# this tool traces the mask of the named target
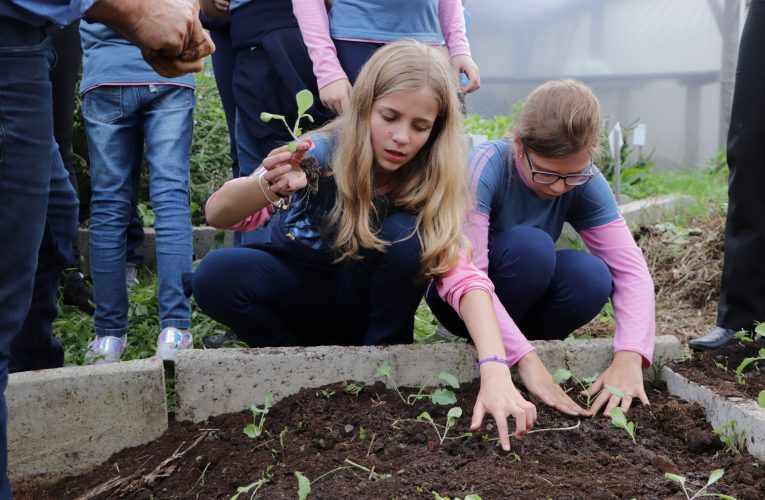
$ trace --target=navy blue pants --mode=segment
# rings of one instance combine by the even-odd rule
[[[489,242],[489,276],[495,287],[496,294],[511,317],[528,339],[562,339],[591,320],[602,308],[609,298],[612,290],[612,278],[606,265],[601,259],[584,252],[572,250],[556,250],[554,242],[546,232],[532,227],[518,226],[510,230],[494,235]],[[468,338],[468,333],[464,323],[451,306],[442,300],[437,293],[435,286],[431,284],[427,293],[427,302],[436,317],[450,332]]]
[[[332,266],[313,265],[262,246],[243,246],[216,250],[205,256],[194,274],[193,291],[197,303],[206,314],[233,329],[239,337],[252,347],[310,345],[370,345],[412,343],[414,315],[425,289],[425,283],[414,281],[420,269],[420,246],[416,236],[400,241],[412,232],[416,219],[409,214],[397,213],[386,217],[380,234],[383,239],[395,242],[383,252],[366,252],[363,259]]]
[[[362,67],[371,56],[380,48],[385,44],[369,42],[359,42],[339,40],[333,40],[341,67],[348,77],[351,84],[354,84]]]

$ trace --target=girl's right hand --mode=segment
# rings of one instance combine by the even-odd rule
[[[266,171],[263,175],[264,179],[268,182],[270,191],[283,196],[288,196],[297,191],[301,190],[307,186],[307,179],[305,173],[299,163],[304,159],[306,152],[312,147],[313,142],[309,136],[296,142],[297,149],[294,153],[290,152],[287,145],[272,150],[267,157],[263,160],[262,165]]]
[[[543,401],[547,405],[569,415],[580,416],[585,416],[589,413],[574,401],[563,389],[560,385],[554,383],[552,377],[545,367],[538,355],[532,351],[525,355],[517,364],[518,370],[525,387],[533,394]]]
[[[507,416],[512,415],[515,420],[516,426],[514,435],[517,439],[530,430],[537,419],[536,406],[524,399],[515,387],[512,381],[509,367],[499,363],[485,363],[480,367],[481,377],[481,387],[474,407],[470,430],[474,431],[479,429],[484,417],[488,413],[492,415],[496,423],[502,448],[506,451],[510,451],[510,443]]]

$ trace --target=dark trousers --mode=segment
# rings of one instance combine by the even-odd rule
[[[765,66],[761,57],[765,50],[765,0],[753,0],[746,19],[740,45],[727,147],[727,159],[729,167],[729,200],[726,225],[722,285],[718,311],[717,324],[722,327],[736,330],[744,328],[752,330],[754,321],[765,321],[765,216],[765,131]]]
[[[494,235],[489,243],[489,276],[495,287],[496,294],[511,317],[527,338],[537,340],[562,339],[591,320],[602,308],[612,292],[612,280],[609,270],[602,260],[584,252],[569,250],[556,250],[554,243],[548,234],[539,229],[523,226],[517,226],[510,230]],[[426,295],[428,304],[436,317],[452,333],[465,337],[469,336],[464,323],[450,305],[443,301],[436,292],[435,286],[431,284]]]
[[[197,303],[206,314],[233,329],[238,337],[254,347],[305,345],[370,345],[412,343],[413,337],[414,315],[426,286],[414,280],[420,269],[420,246],[416,236],[401,240],[411,234],[415,223],[415,217],[397,212],[385,220],[380,235],[383,239],[394,242],[383,252],[366,252],[363,259],[332,267],[311,265],[290,256],[281,255],[265,247],[245,246],[217,250],[205,256],[194,274],[193,289]]]
[[[52,362],[60,364],[60,345],[55,346],[51,333],[51,322],[57,313],[55,301],[60,272],[72,259],[72,246],[76,228],[77,200],[54,139],[50,72],[54,57],[50,40],[42,30],[14,20],[0,17],[0,138],[0,209],[0,277],[0,423],[0,498],[10,498],[10,489],[7,479],[7,413],[4,392],[7,385],[10,342],[17,335],[23,335],[29,346],[36,350],[35,359],[42,365]]]
[[[348,77],[351,84],[354,84],[362,67],[366,62],[383,44],[368,42],[359,42],[339,40],[333,40],[337,53],[338,60],[343,70]]]

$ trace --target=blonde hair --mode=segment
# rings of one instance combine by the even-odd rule
[[[514,135],[530,150],[548,158],[560,158],[569,156],[587,148],[593,157],[599,154],[602,125],[600,106],[592,90],[579,81],[571,79],[562,79],[544,83],[533,90],[526,100],[515,130]]]
[[[416,156],[397,172],[397,185],[387,196],[390,209],[415,214],[417,223],[415,231],[421,246],[421,275],[428,278],[443,275],[457,263],[460,249],[469,247],[462,233],[462,223],[468,204],[466,165],[460,111],[454,74],[447,56],[439,49],[411,40],[393,42],[378,50],[363,67],[354,86],[349,109],[321,131],[336,131],[338,140],[332,159],[332,170],[337,186],[336,201],[327,222],[337,230],[333,247],[337,262],[361,258],[360,249],[383,251],[391,242],[382,240],[378,235],[381,223],[381,215],[373,203],[374,157],[371,140],[370,120],[372,108],[376,100],[398,93],[426,88],[431,91],[438,104],[438,113],[428,140]]]

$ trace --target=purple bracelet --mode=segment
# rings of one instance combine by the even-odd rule
[[[493,356],[485,358],[479,360],[477,365],[480,369],[480,367],[483,363],[490,362],[497,362],[502,363],[508,366],[509,366],[509,364],[507,360],[499,357],[497,356]]]

